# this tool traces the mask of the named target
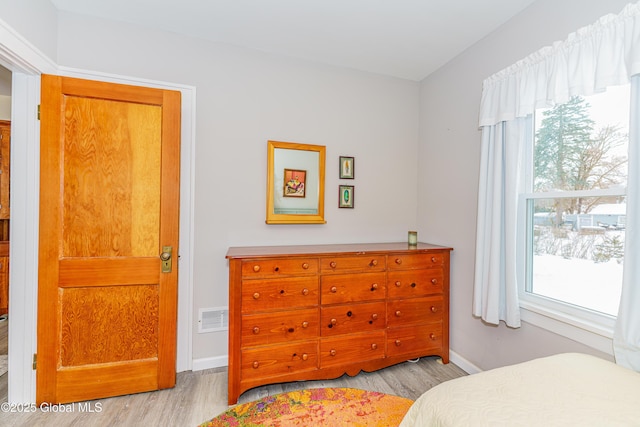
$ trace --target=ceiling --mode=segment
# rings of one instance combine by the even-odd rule
[[[311,61],[418,81],[424,78],[531,4],[535,0],[50,0],[59,10],[88,15],[154,28]]]

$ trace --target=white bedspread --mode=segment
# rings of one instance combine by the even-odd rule
[[[607,427],[620,426],[640,426],[640,373],[619,366],[613,363],[585,354],[567,353],[496,369],[444,382],[424,393],[412,406],[401,423],[400,427],[499,426],[581,426]]]

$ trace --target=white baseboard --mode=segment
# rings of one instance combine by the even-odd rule
[[[483,370],[478,367],[463,357],[459,354],[453,351],[450,351],[450,361],[456,365],[469,374],[473,374],[481,372]]]
[[[224,367],[228,367],[228,356],[226,355],[224,356],[211,357],[207,358],[193,359],[192,364],[192,371],[198,371],[208,369]]]

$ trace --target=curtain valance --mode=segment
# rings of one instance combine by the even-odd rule
[[[522,60],[486,79],[483,83],[479,122],[480,126],[490,126],[502,121],[507,121],[533,113],[536,108],[551,106],[556,103],[563,103],[577,95],[588,95],[603,91],[608,86],[626,84],[632,75],[640,74],[640,1],[626,6],[619,15],[610,14],[601,18],[595,23],[570,34],[567,40],[545,47]]]

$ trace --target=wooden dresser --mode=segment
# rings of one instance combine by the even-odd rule
[[[229,362],[228,403],[235,404],[241,393],[256,386],[287,381],[337,378],[345,373],[355,375],[362,370],[372,371],[421,356],[438,355],[445,364],[449,362],[449,264],[451,248],[419,243],[417,247],[410,247],[405,243],[382,243],[378,244],[353,244],[230,248],[226,256],[229,261]]]

